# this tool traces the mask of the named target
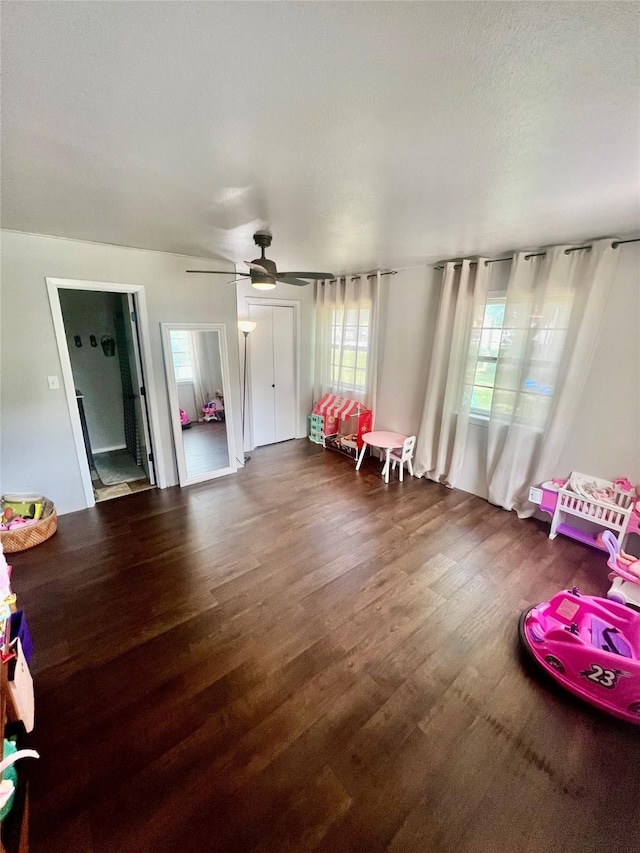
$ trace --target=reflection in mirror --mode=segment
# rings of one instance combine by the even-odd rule
[[[166,362],[171,404],[174,408],[172,418],[181,486],[235,470],[233,455],[231,451],[228,410],[225,397],[226,383],[223,366],[220,328],[163,324]]]

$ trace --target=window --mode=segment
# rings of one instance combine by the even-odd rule
[[[194,381],[192,357],[190,345],[190,332],[182,330],[171,330],[171,344],[173,364],[177,381]]]
[[[333,309],[331,316],[331,369],[330,373],[331,383],[335,393],[347,395],[350,391],[366,391],[366,380],[369,338],[370,306],[353,308]]]
[[[501,296],[487,298],[482,324],[471,398],[471,413],[487,416],[490,414],[496,375],[497,361],[501,343],[506,298]]]
[[[494,295],[487,299],[481,328],[473,330],[479,336],[471,399],[470,412],[485,418],[493,411],[495,416],[517,417],[521,422],[535,425],[544,422],[544,413],[549,408],[555,390],[561,354],[564,347],[571,306],[565,296],[548,294],[545,303],[536,310],[531,309],[530,298],[511,299],[508,316],[505,317],[506,295]],[[499,355],[501,367],[497,371]]]

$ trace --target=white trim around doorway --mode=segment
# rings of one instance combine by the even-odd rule
[[[61,369],[76,451],[87,507],[95,506],[95,499],[88,461],[86,455],[79,412],[75,394],[75,387],[59,295],[59,289],[85,290],[127,294],[131,293],[135,297],[141,351],[140,355],[145,376],[145,389],[150,422],[149,426],[153,451],[153,462],[158,488],[165,488],[167,484],[160,434],[155,381],[153,375],[148,318],[144,287],[140,285],[45,277],[50,304],[55,334],[61,365]]]

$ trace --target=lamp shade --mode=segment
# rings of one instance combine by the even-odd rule
[[[276,288],[276,283],[271,281],[265,281],[253,280],[252,283],[252,287],[256,289],[263,290],[268,290]]]
[[[245,320],[238,320],[238,329],[244,333],[249,333],[255,330],[257,324],[255,321]]]

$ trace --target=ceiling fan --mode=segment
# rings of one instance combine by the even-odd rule
[[[276,288],[276,281],[299,286],[306,286],[310,280],[322,280],[336,278],[332,273],[322,272],[278,272],[275,262],[265,257],[265,249],[271,245],[273,235],[264,231],[258,231],[253,235],[254,241],[261,249],[261,257],[252,261],[245,262],[250,270],[249,274],[238,276],[231,284],[250,277],[252,286],[257,289],[266,290]],[[186,270],[187,273],[231,275],[230,271],[204,270]]]

